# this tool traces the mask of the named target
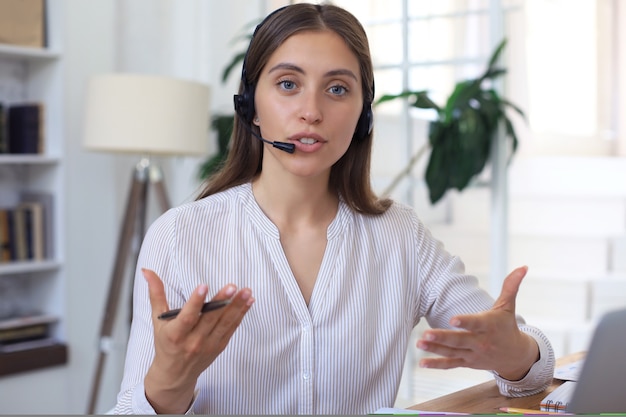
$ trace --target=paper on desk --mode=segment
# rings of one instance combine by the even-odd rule
[[[566,381],[577,381],[580,372],[582,368],[583,362],[583,358],[581,360],[557,367],[554,372],[554,378]]]
[[[447,412],[424,411],[418,410],[407,409],[397,408],[389,408],[385,407],[379,409],[372,414],[393,415],[467,415],[467,413]]]

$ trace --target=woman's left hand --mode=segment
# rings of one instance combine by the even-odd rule
[[[496,371],[501,377],[511,381],[520,380],[527,374],[531,367],[539,358],[539,349],[535,340],[519,330],[515,314],[515,301],[520,284],[527,271],[527,267],[519,267],[511,272],[504,281],[500,295],[490,310],[481,313],[455,316],[449,323],[460,330],[440,329],[430,329],[425,331],[417,343],[418,348],[441,356],[442,357],[425,358],[420,361],[420,367],[446,369],[461,367]]]

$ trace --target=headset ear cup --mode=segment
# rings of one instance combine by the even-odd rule
[[[253,119],[255,114],[254,101],[254,88],[251,88],[249,84],[245,84],[241,95],[235,95],[234,102],[235,110],[240,116],[243,119],[248,123],[251,123]]]
[[[246,103],[246,121],[250,124],[253,120],[255,116],[256,111],[255,110],[255,87],[251,86],[252,85],[247,84],[244,93],[244,99]]]
[[[245,101],[243,95],[242,95],[236,94],[238,95],[234,95],[234,108],[236,112],[241,118],[245,120],[246,118]]]
[[[354,139],[361,140],[363,139],[372,132],[373,126],[373,114],[372,109],[370,104],[364,104],[363,109],[358,120],[354,135]]]

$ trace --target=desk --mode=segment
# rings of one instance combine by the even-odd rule
[[[437,411],[458,412],[474,414],[495,414],[499,412],[499,408],[504,407],[510,407],[527,409],[540,410],[540,401],[564,381],[554,379],[552,383],[545,391],[531,396],[516,398],[510,398],[501,395],[496,385],[495,381],[490,381],[409,407],[411,409],[425,411]],[[556,364],[557,367],[576,361],[584,357],[584,352],[580,352],[557,359]]]

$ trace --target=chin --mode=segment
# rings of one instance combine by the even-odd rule
[[[286,167],[286,170],[296,177],[303,178],[321,178],[328,179],[330,174],[330,167],[321,167],[318,165],[313,166],[309,164],[298,164],[298,166],[292,166]]]

